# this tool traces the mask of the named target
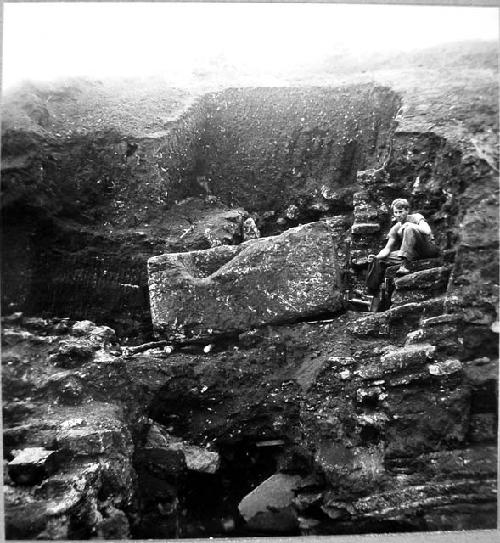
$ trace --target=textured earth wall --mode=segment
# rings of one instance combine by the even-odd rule
[[[35,110],[24,104],[23,115],[29,117],[31,124],[26,128],[17,120],[4,129],[2,166],[3,188],[3,307],[35,314],[60,315],[111,323],[122,337],[146,336],[151,333],[145,264],[146,258],[171,250],[204,249],[219,243],[239,243],[243,238],[243,221],[251,211],[262,233],[280,233],[288,227],[352,209],[353,182],[357,169],[367,167],[386,157],[394,117],[399,106],[399,97],[388,89],[365,85],[346,88],[234,89],[212,94],[188,102],[185,110],[163,124],[162,130],[133,130],[125,122],[121,133],[115,120],[100,116],[86,132],[80,126],[81,118],[68,114],[68,105],[81,99],[79,92],[71,87],[61,94],[38,91],[28,103],[38,100]],[[242,214],[236,219],[225,214],[237,203]],[[193,210],[188,200],[195,197],[206,199]],[[124,271],[122,261],[131,262]]]
[[[205,161],[203,171],[213,192],[225,200],[250,209],[278,210],[291,204],[320,203],[322,196],[350,186],[355,180],[356,170],[369,168],[382,162],[388,152],[389,135],[393,125],[393,120],[400,106],[400,98],[388,88],[375,88],[371,84],[334,89],[316,87],[277,89],[231,89],[207,97],[206,148],[202,154]],[[337,196],[337,206],[349,207],[349,200],[343,200],[341,191]]]

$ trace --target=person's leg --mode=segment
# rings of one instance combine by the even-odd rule
[[[407,263],[410,261],[438,256],[439,252],[438,248],[429,240],[429,237],[423,234],[418,230],[416,225],[411,225],[406,226],[403,233],[401,250],[400,251],[403,261],[403,262],[398,274],[408,273]]]
[[[420,243],[422,235],[417,229],[417,225],[409,224],[404,228],[402,238],[402,242],[401,246],[400,253],[403,259],[407,261],[412,261],[418,259],[418,247]]]
[[[434,258],[439,256],[440,252],[438,247],[426,236],[420,235],[417,247],[418,259],[430,258]]]
[[[374,257],[373,261],[369,262],[368,267],[366,281],[366,285],[368,290],[368,294],[372,295],[378,293],[379,287],[384,279],[385,263]]]
[[[402,241],[401,252],[402,257],[409,261],[411,261],[426,258],[430,258],[438,256],[439,252],[438,248],[430,241],[429,237],[421,233],[418,229],[416,225],[411,225],[411,224],[404,228]]]

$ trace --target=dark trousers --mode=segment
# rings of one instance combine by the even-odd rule
[[[384,280],[386,267],[401,264],[403,260],[398,251],[395,251],[389,255],[386,259],[382,260],[375,258],[370,262],[368,263],[368,267],[366,281],[367,290],[369,295],[377,295],[381,284]]]
[[[428,236],[424,235],[418,230],[416,225],[411,225],[411,224],[403,229],[401,248],[399,252],[400,256],[407,259],[409,261],[437,257],[439,253],[438,249]]]

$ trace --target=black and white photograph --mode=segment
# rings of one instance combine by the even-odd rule
[[[499,7],[493,5],[328,2],[2,2],[1,201],[1,316],[3,479],[0,507],[4,540],[250,540],[356,542],[492,542],[498,539],[499,155]]]

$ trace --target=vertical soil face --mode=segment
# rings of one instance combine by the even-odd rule
[[[206,217],[237,206],[255,215],[263,234],[280,232],[291,226],[317,219],[326,214],[346,213],[352,209],[353,184],[358,170],[374,166],[387,157],[390,135],[400,100],[390,89],[366,85],[341,88],[233,89],[201,97],[162,133],[123,135],[113,128],[84,135],[43,131],[50,121],[35,118],[37,131],[5,131],[3,139],[3,240],[2,306],[9,311],[20,310],[35,315],[62,315],[78,319],[89,319],[115,327],[120,337],[136,341],[150,339],[151,327],[147,294],[146,260],[167,251],[210,247],[211,240],[192,239],[179,247],[179,241],[198,217],[178,211],[180,204],[191,197],[210,200]],[[241,232],[229,243],[242,241]],[[275,220],[284,214],[281,225]],[[20,252],[20,241],[27,247]]]
[[[368,86],[356,86],[337,89],[320,88],[260,89],[232,89],[206,98],[207,120],[205,126],[205,138],[201,174],[205,176],[214,193],[225,201],[241,205],[250,210],[280,210],[290,204],[297,204],[302,207],[327,191],[336,191],[354,184],[357,171],[376,166],[387,156],[389,137],[393,120],[400,105],[400,98],[391,89]]]

